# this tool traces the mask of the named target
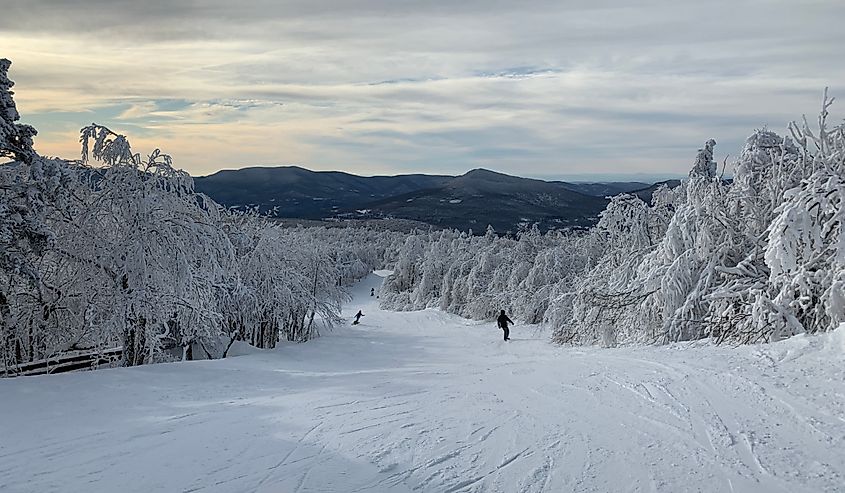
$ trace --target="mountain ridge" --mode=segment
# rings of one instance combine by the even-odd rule
[[[194,179],[197,191],[208,195],[224,206],[243,209],[252,208],[270,216],[313,220],[330,219],[399,219],[417,221],[440,227],[483,232],[489,224],[501,232],[514,231],[531,224],[537,224],[542,230],[590,227],[597,221],[598,214],[608,203],[606,196],[649,189],[650,184],[639,182],[572,183],[515,176],[483,168],[475,168],[459,176],[418,174],[362,176],[340,171],[314,171],[298,166],[278,166],[274,167],[251,167],[234,170],[224,170]]]

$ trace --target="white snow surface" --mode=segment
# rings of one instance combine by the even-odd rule
[[[801,336],[767,346],[717,347],[707,344],[678,344],[664,347],[580,348],[554,346],[531,326],[514,326],[507,344],[494,324],[472,322],[434,310],[400,313],[379,310],[369,288],[379,288],[381,277],[374,275],[359,284],[344,314],[365,313],[360,326],[339,328],[315,341],[223,359],[0,380],[0,492],[397,492],[420,491],[445,492],[681,491],[790,492],[845,491],[845,325],[824,336]]]

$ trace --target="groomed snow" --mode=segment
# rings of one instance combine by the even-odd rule
[[[732,348],[703,345],[611,349],[556,347],[529,327],[516,325],[507,344],[493,324],[471,322],[431,310],[407,313],[381,312],[369,292],[381,280],[376,275],[358,285],[345,315],[364,310],[361,326],[340,328],[318,340],[223,360],[168,364],[48,376],[0,380],[0,492],[148,492],[152,491],[253,492],[463,492],[666,491],[808,492],[845,490],[845,327],[821,337],[798,337],[774,345]]]

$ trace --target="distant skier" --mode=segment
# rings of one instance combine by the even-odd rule
[[[500,314],[497,319],[498,326],[504,331],[504,341],[509,341],[509,329],[508,324],[514,324],[514,322],[505,314],[505,310],[501,310]]]
[[[374,288],[371,288],[371,292],[370,295],[371,297],[374,296]]]
[[[359,321],[362,316],[364,316],[360,309],[355,316],[355,321],[354,319],[353,325],[355,325],[359,324]]]

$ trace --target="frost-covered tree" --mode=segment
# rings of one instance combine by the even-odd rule
[[[0,158],[8,158],[28,164],[32,164],[36,157],[36,153],[33,149],[33,138],[37,133],[35,129],[28,125],[16,123],[20,117],[13,98],[14,92],[10,90],[15,84],[7,77],[11,62],[3,57],[0,61]]]
[[[792,135],[801,147],[804,172],[810,174],[797,185],[784,193],[785,200],[775,210],[775,217],[768,229],[769,240],[764,253],[769,272],[767,293],[758,294],[755,322],[775,338],[799,333],[832,330],[845,320],[845,123],[829,129],[827,121],[833,100],[825,94],[817,132],[813,132],[805,120],[802,126],[795,124],[791,126]]]
[[[0,356],[5,368],[12,364],[37,358],[55,344],[54,337],[48,337],[48,327],[55,326],[58,301],[62,296],[61,288],[45,280],[45,273],[50,267],[48,255],[55,242],[55,236],[48,222],[49,216],[64,212],[71,191],[78,182],[75,171],[62,161],[42,158],[32,150],[32,138],[36,133],[32,127],[16,123],[19,117],[13,98],[12,83],[8,78],[9,61],[3,58],[0,62],[0,159],[14,159],[0,166]]]
[[[691,178],[699,178],[712,179],[716,177],[717,166],[713,158],[714,149],[716,145],[716,140],[710,139],[705,143],[704,147],[700,149],[695,162],[689,174]]]
[[[89,160],[89,142],[94,142],[90,157],[103,163],[92,183],[97,203],[81,220],[90,221],[85,227],[105,232],[91,247],[101,258],[105,258],[115,275],[115,290],[118,294],[114,311],[123,334],[124,360],[127,365],[141,364],[158,354],[162,347],[177,346],[186,351],[194,344],[215,337],[215,328],[220,326],[220,315],[215,306],[216,292],[228,280],[233,259],[231,245],[219,225],[218,206],[193,191],[193,182],[188,174],[173,167],[170,157],[156,150],[144,159],[133,153],[127,139],[101,126],[93,125],[82,129],[83,163]]]
[[[716,268],[715,286],[707,298],[709,305],[705,318],[709,335],[720,341],[728,339],[746,342],[764,337],[765,333],[753,328],[754,306],[757,295],[765,286],[768,269],[764,262],[763,254],[768,240],[767,231],[786,190],[797,185],[802,178],[803,172],[799,152],[790,139],[782,137],[771,131],[764,129],[757,131],[748,138],[742,152],[734,165],[734,179],[726,198],[726,213],[725,224],[730,225],[729,234],[726,238],[727,253],[723,261]]]

